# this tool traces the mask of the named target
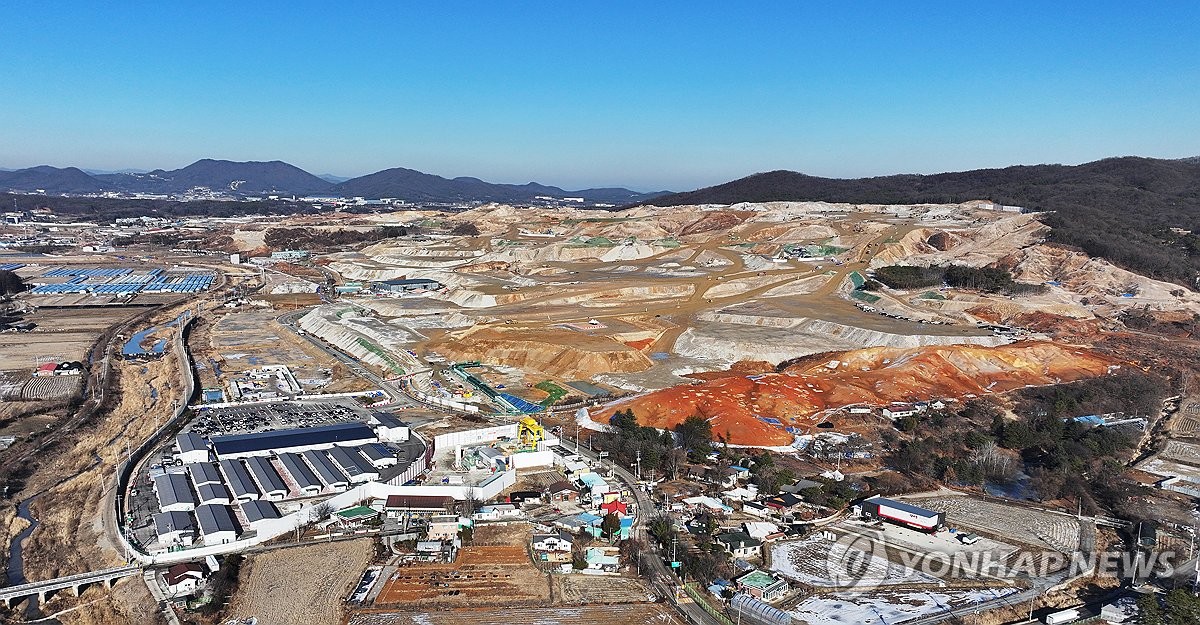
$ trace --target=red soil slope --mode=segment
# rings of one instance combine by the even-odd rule
[[[735,373],[695,385],[678,386],[616,402],[591,415],[593,419],[606,424],[615,410],[632,409],[641,424],[668,430],[691,415],[700,415],[712,420],[714,436],[727,436],[729,443],[759,446],[789,445],[794,436],[783,428],[793,426],[805,431],[826,418],[821,411],[859,403],[883,405],[893,401],[912,401],[1002,392],[1030,385],[1043,385],[1105,375],[1116,361],[1090,350],[1047,342],[1025,342],[992,348],[962,345],[915,348],[873,348],[828,354],[819,361],[809,360],[778,373],[739,375]],[[767,422],[761,418],[777,419],[781,425]]]

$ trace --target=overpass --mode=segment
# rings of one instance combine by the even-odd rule
[[[76,597],[89,585],[100,584],[109,589],[118,579],[141,574],[141,568],[138,564],[67,576],[44,581],[28,583],[16,586],[0,588],[0,600],[7,607],[33,596],[37,596],[39,603],[44,603],[49,595],[57,591],[70,588]]]

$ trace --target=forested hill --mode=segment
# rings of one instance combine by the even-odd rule
[[[712,187],[653,198],[648,203],[660,206],[779,201],[821,201],[871,204],[951,203],[979,199],[1019,206],[1031,211],[1054,211],[1042,220],[1052,227],[1051,240],[1081,248],[1091,255],[1103,257],[1138,273],[1194,286],[1200,271],[1200,158],[1169,160],[1122,156],[1074,166],[1054,165],[1019,166],[928,175],[901,175],[856,179],[829,179],[788,171],[762,173]],[[1171,228],[1191,231],[1196,234],[1182,234]]]

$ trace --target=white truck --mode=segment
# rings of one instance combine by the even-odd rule
[[[1062,625],[1080,620],[1082,615],[1079,609],[1075,608],[1071,608],[1049,614],[1044,617],[1044,622],[1048,625]]]

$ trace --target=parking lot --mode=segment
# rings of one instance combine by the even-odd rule
[[[200,408],[198,415],[188,429],[198,435],[207,437],[234,434],[253,433],[295,428],[304,428],[356,421],[365,421],[369,415],[349,402],[326,401],[319,403],[289,402],[218,408]]]

